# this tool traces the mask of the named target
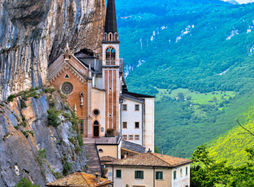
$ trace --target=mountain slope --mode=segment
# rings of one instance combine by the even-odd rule
[[[227,133],[223,136],[219,138],[211,144],[211,146],[209,150],[211,156],[215,158],[218,161],[222,161],[226,159],[227,160],[227,164],[232,165],[238,166],[243,164],[244,162],[248,160],[248,158],[247,154],[245,150],[248,148],[253,148],[254,144],[254,137],[241,127],[239,126],[233,129]],[[251,107],[245,116],[245,117],[247,121],[243,128],[245,128],[252,132],[254,132],[254,107]]]
[[[220,1],[212,0],[199,1],[195,0],[178,2],[174,0],[164,1],[140,1],[123,3],[123,1],[118,2],[119,22],[121,41],[121,54],[125,59],[127,80],[130,90],[138,92],[156,95],[156,145],[166,153],[178,156],[190,156],[195,147],[218,137],[226,132],[236,125],[235,120],[239,114],[254,103],[248,99],[251,95],[254,79],[254,23],[254,4],[240,5],[234,5]]]

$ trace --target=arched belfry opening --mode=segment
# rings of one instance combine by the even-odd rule
[[[108,47],[106,50],[106,65],[115,65],[116,55],[116,50],[112,47]]]

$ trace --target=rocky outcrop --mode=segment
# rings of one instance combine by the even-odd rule
[[[38,0],[0,0],[0,100],[6,99],[11,93],[15,93],[33,87],[39,87],[46,83],[47,70],[48,64],[55,60],[63,51],[68,42],[72,52],[76,52],[81,49],[86,48],[100,54],[104,20],[105,14],[105,4],[104,0]]]
[[[31,90],[26,92],[21,92],[18,96],[8,97],[9,103],[1,104],[0,109],[0,187],[10,186],[14,186],[21,178],[26,177],[38,185],[45,186],[46,182],[51,182],[64,174],[67,174],[76,171],[86,171],[86,155],[84,146],[79,142],[75,121],[72,116],[73,112],[68,109],[68,105],[62,101],[61,95],[56,92],[51,93],[46,90]],[[53,110],[53,117],[49,118],[48,108],[49,109]],[[54,120],[58,123],[54,126]]]

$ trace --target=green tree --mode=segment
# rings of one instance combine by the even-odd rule
[[[31,181],[25,178],[23,178],[14,186],[17,187],[41,187],[37,185],[33,185]]]
[[[157,153],[159,153],[159,150],[157,146],[154,147],[154,152]]]
[[[192,157],[193,164],[191,170],[191,186],[196,187],[200,187],[200,186],[204,187],[223,186],[228,186],[239,187],[237,186],[245,187],[249,187],[254,186],[254,148],[246,150],[249,155],[249,161],[243,165],[238,167],[226,166],[226,161],[219,162],[209,157],[209,153],[207,150],[206,146],[202,145],[195,150]]]

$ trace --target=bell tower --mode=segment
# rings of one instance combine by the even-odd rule
[[[105,123],[106,131],[109,129],[113,129],[116,136],[119,132],[120,128],[120,108],[119,104],[120,86],[119,70],[120,70],[119,47],[120,41],[119,43],[117,24],[115,4],[115,0],[107,0],[107,7],[105,25],[103,40],[102,45],[102,61],[103,71],[104,87],[106,91],[106,102]]]

